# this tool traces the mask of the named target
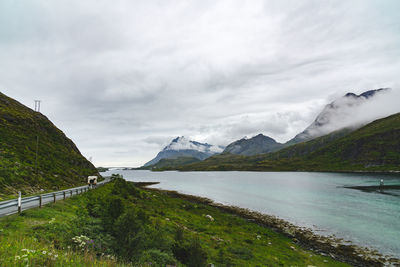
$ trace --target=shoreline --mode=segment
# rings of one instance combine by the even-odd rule
[[[374,174],[395,175],[399,175],[400,171],[398,170],[379,171],[361,170],[345,170],[341,171],[335,170],[238,170],[234,169],[230,170],[207,170],[209,169],[201,170],[191,170],[169,169],[161,169],[157,170],[147,169],[130,169],[133,170],[145,170],[153,172],[166,172],[170,171],[185,172],[236,172],[307,172],[328,173],[339,173],[360,174]]]
[[[394,257],[389,255],[384,255],[375,250],[355,245],[348,241],[334,236],[324,236],[316,234],[311,229],[297,226],[289,222],[272,215],[265,214],[244,208],[217,203],[210,199],[202,197],[180,193],[177,191],[146,187],[150,185],[160,184],[158,182],[134,182],[134,184],[147,190],[165,193],[169,196],[178,198],[197,203],[205,204],[223,211],[243,218],[249,221],[271,229],[288,237],[296,243],[306,249],[337,260],[357,266],[400,266],[400,259]]]

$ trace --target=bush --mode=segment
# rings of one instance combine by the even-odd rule
[[[157,249],[151,249],[142,253],[142,255],[139,261],[139,262],[143,264],[147,264],[153,266],[161,266],[172,265],[176,265],[176,259],[171,255],[165,252],[163,252]]]
[[[114,180],[113,187],[111,192],[113,195],[117,195],[124,198],[124,199],[128,199],[130,197],[141,197],[140,192],[135,186],[133,183],[127,182],[122,178],[115,178]]]
[[[174,243],[172,250],[175,257],[180,261],[190,267],[202,267],[206,266],[207,260],[207,255],[205,251],[201,246],[200,241],[198,237],[194,238],[194,239],[177,242]]]
[[[127,208],[126,212],[117,219],[114,225],[114,235],[116,243],[115,246],[117,252],[124,258],[129,260],[133,260],[138,257],[140,253],[144,250],[146,241],[146,237],[145,228],[149,224],[149,220],[146,214],[141,210],[132,207],[128,209]]]

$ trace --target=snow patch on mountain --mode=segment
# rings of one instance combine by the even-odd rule
[[[196,150],[201,152],[210,153],[208,152],[215,153],[220,153],[223,151],[223,147],[212,145],[205,143],[201,143],[194,141],[192,141],[187,138],[183,136],[179,137],[178,137],[172,141],[169,145],[164,148],[164,150]]]
[[[162,159],[166,158],[167,159],[175,159],[181,157],[193,157],[198,159],[203,160],[213,155],[220,153],[224,150],[224,147],[211,145],[210,144],[193,141],[183,136],[176,138],[172,140],[170,144],[166,146],[163,150],[159,152],[155,158],[145,164],[144,166],[148,166],[153,165],[157,163]]]

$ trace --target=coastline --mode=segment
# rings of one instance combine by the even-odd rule
[[[400,259],[394,257],[389,255],[384,255],[375,250],[358,246],[335,236],[322,236],[315,233],[310,229],[297,226],[291,223],[277,217],[243,208],[217,203],[210,199],[202,197],[180,193],[176,191],[146,187],[148,186],[158,184],[158,182],[133,182],[138,186],[147,190],[164,193],[171,197],[180,198],[193,202],[208,205],[216,208],[223,212],[226,212],[243,218],[249,221],[265,227],[269,228],[290,238],[296,243],[306,249],[337,260],[357,266],[400,266]]]
[[[245,169],[241,169],[219,170],[203,169],[189,170],[184,170],[176,168],[177,169],[155,169],[157,170],[149,169],[151,170],[145,169],[141,169],[137,168],[139,169],[130,169],[133,170],[147,170],[153,172],[175,171],[180,172],[217,172],[215,171],[222,172],[227,172],[231,171],[240,172],[306,172],[329,173],[339,173],[362,174],[374,174],[395,175],[399,175],[400,171],[398,170],[375,171],[367,170],[341,170],[343,171],[335,170],[308,170],[304,169],[300,170],[263,170]]]

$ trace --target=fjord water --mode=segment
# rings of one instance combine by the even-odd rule
[[[400,190],[386,190],[382,192],[366,192],[354,189],[347,189],[342,186],[366,186],[379,185],[380,179],[384,179],[385,185],[393,184],[400,185],[400,175],[368,174],[330,173],[284,172],[160,172],[121,170],[111,170],[104,174],[118,173],[123,175],[126,180],[132,181],[161,182],[153,187],[170,190],[175,190],[182,193],[210,198],[216,202],[247,208],[284,219],[297,225],[307,227],[322,235],[334,234],[338,237],[348,240],[355,244],[376,249],[382,253],[400,258]]]

